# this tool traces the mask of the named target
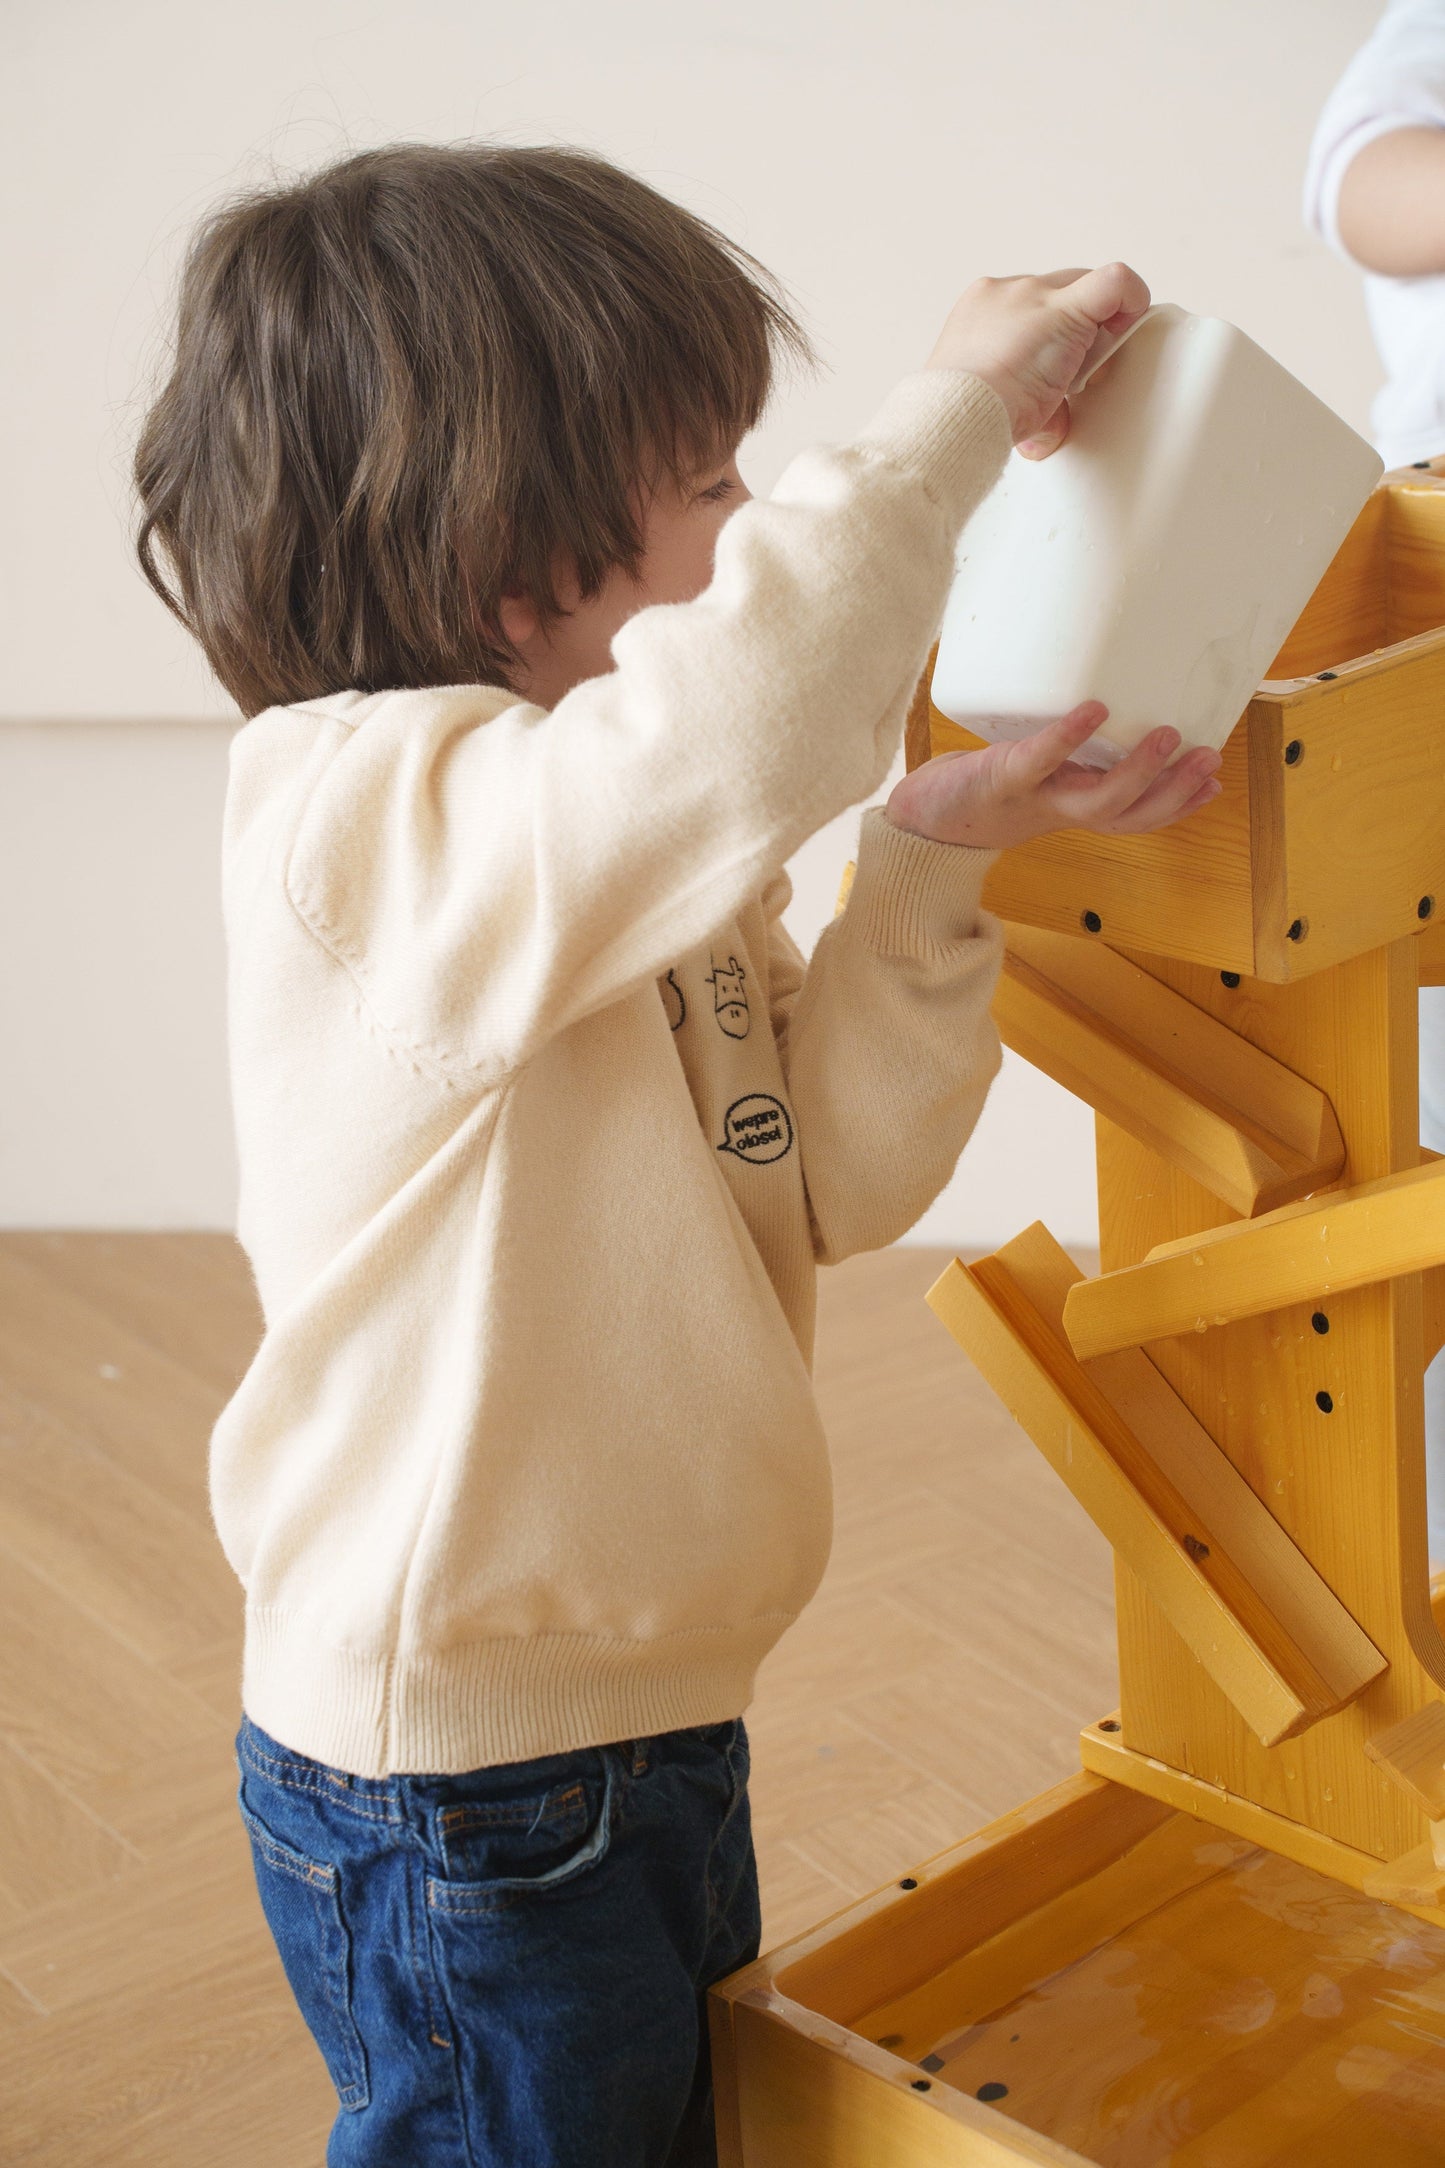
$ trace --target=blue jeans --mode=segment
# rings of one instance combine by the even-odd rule
[[[328,2168],[709,2168],[715,2160],[705,2001],[707,1986],[758,1954],[759,1911],[747,1792],[748,1746],[741,1720],[462,1774],[354,1778],[282,1746],[245,1718],[237,1739],[240,1809],[250,1838],[261,1901],[299,2007],[325,2060],[341,2105],[326,2150]]]

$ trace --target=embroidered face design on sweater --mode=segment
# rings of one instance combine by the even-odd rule
[[[719,966],[716,957],[712,958],[713,969],[706,982],[714,987],[715,1016],[723,1032],[732,1038],[740,1040],[747,1036],[750,1026],[750,1015],[745,986],[746,971],[735,956],[730,955],[725,966]]]

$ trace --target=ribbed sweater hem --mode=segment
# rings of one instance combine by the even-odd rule
[[[247,1612],[242,1698],[245,1714],[285,1746],[353,1775],[372,1778],[404,1773],[458,1773],[737,1717],[752,1700],[757,1667],[797,1614],[777,1611],[735,1625],[636,1639],[568,1633],[475,1642],[425,1654],[370,1653],[336,1647],[321,1639],[312,1620],[274,1608],[251,1605]]]

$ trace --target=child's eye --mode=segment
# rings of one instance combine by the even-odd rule
[[[731,477],[724,476],[717,482],[699,493],[702,500],[710,502],[721,502],[734,491],[735,485]]]

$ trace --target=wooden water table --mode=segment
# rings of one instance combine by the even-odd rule
[[[1445,2163],[1445,1645],[1430,1600],[1422,1429],[1422,1369],[1445,1339],[1445,1166],[1418,1144],[1417,985],[1445,980],[1445,465],[1385,477],[1227,743],[1221,798],[1186,824],[1147,838],[1051,837],[1002,856],[985,895],[1008,929],[996,1015],[1004,1041],[1096,1108],[1102,1272],[1088,1279],[1040,1224],[979,1263],[950,1265],[929,1302],[1114,1547],[1121,1707],[1083,1732],[1081,1773],[733,1977],[712,1998],[724,2168],[974,2168],[1014,2162],[1205,2168],[1417,2168]],[[924,683],[910,723],[910,762],[972,740],[931,708]]]

